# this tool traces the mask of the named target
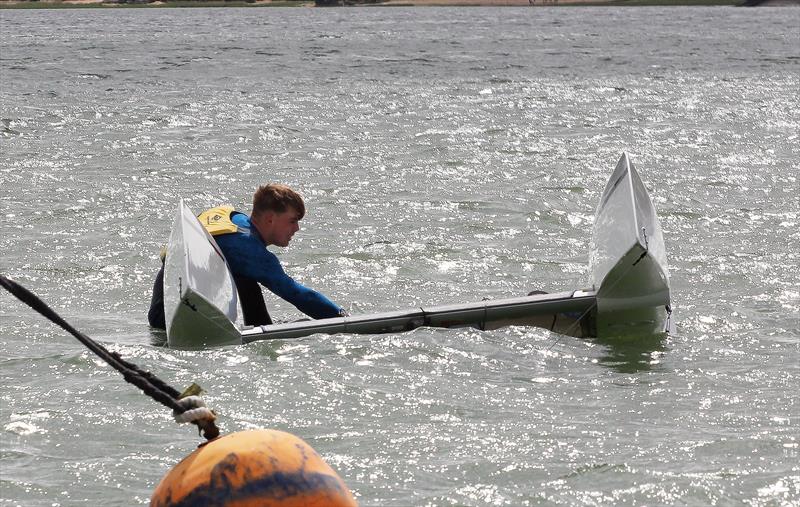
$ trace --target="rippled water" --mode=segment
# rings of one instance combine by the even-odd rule
[[[798,145],[800,70],[800,9],[672,8],[454,9],[189,9],[0,11],[0,171],[2,272],[29,286],[80,329],[180,388],[196,381],[227,432],[260,426],[287,430],[307,440],[339,472],[363,505],[800,505],[800,310]],[[520,327],[494,331],[421,329],[405,334],[374,336],[337,335],[195,352],[165,349],[146,326],[145,314],[159,249],[181,196],[196,210],[226,201],[245,209],[255,186],[269,180],[290,183],[305,195],[309,208],[302,233],[280,255],[291,274],[357,313],[521,295],[533,289],[564,290],[585,287],[592,214],[605,181],[622,150],[630,151],[661,216],[670,263],[678,331],[669,337],[621,344],[581,340]],[[175,426],[166,410],[134,390],[72,339],[4,293],[0,297],[0,502],[9,505],[145,504],[159,478],[199,442],[191,428]],[[289,320],[300,314],[272,297],[273,315]]]

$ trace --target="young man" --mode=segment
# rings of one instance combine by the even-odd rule
[[[198,217],[202,224],[213,236],[225,256],[237,287],[245,324],[250,325],[271,324],[259,283],[280,297],[291,303],[308,316],[317,319],[345,316],[347,312],[323,295],[298,283],[285,273],[277,257],[265,247],[272,245],[286,247],[299,229],[299,222],[305,214],[305,206],[301,196],[286,185],[272,184],[257,188],[253,198],[253,207],[251,216],[236,211],[231,207],[222,206],[205,211]],[[162,329],[166,328],[163,303],[163,264],[155,280],[148,320],[151,326]]]

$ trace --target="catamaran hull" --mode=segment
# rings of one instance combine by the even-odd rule
[[[669,288],[660,276],[662,266],[638,244],[629,250],[615,267],[606,276],[607,287],[597,297],[594,319],[594,337],[612,337],[638,335],[649,335],[666,332],[669,315]]]
[[[241,343],[241,333],[234,323],[237,317],[237,292],[223,254],[212,238],[181,199],[169,241],[165,263],[164,288],[164,305],[168,346],[179,348],[198,348]]]
[[[654,207],[647,191],[627,154],[623,153],[605,188],[596,212],[590,268],[596,293],[595,332],[600,337],[655,334],[666,331],[670,301],[670,291],[665,250],[661,228]]]
[[[174,348],[189,349],[242,344],[242,337],[240,331],[230,320],[211,303],[191,288],[187,288],[183,293],[180,302],[180,308],[175,312],[167,330],[168,340],[168,345]]]

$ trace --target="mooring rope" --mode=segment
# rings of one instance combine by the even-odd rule
[[[125,360],[116,352],[112,352],[72,326],[33,293],[18,283],[0,274],[0,284],[13,295],[42,315],[71,334],[90,350],[123,375],[125,380],[139,388],[147,395],[172,410],[176,420],[187,411],[192,413],[185,418],[181,417],[182,422],[190,422],[197,425],[205,438],[211,440],[219,436],[219,431],[214,421],[215,417],[213,412],[205,407],[204,403],[195,396],[189,397],[185,402],[180,397],[181,393],[148,371],[143,370],[136,365]]]

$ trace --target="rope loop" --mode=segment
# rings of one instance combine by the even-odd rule
[[[213,411],[206,407],[204,400],[198,396],[188,396],[176,401],[180,405],[181,411],[177,408],[173,410],[173,417],[177,423],[196,423],[202,421],[213,421],[217,418]]]

